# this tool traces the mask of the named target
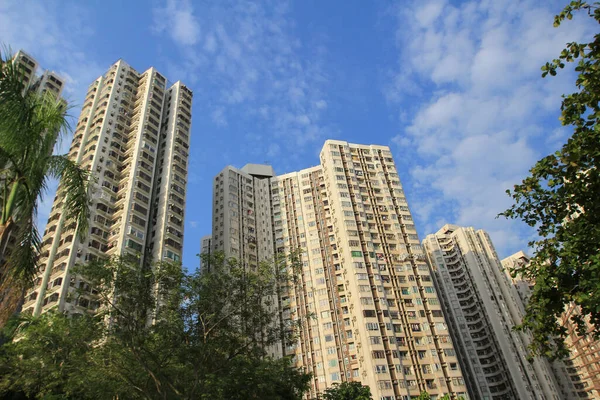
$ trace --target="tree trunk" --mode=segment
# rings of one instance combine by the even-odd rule
[[[14,226],[14,222],[10,216],[5,223],[0,225],[0,278],[1,280],[5,273],[5,255],[8,242]]]
[[[9,217],[5,223],[0,225],[0,329],[4,326],[6,322],[18,309],[21,303],[24,293],[22,285],[14,280],[11,275],[10,266],[7,260],[7,246],[14,227],[14,221]]]
[[[0,329],[4,327],[9,318],[19,312],[22,306],[26,290],[21,281],[15,279],[11,276],[2,277],[0,284]]]

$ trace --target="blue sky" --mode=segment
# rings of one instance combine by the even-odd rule
[[[316,165],[320,149],[327,138],[391,146],[421,238],[449,222],[488,230],[501,258],[526,247],[533,234],[524,224],[494,218],[511,204],[504,191],[522,179],[536,160],[558,148],[570,132],[559,125],[560,94],[573,91],[574,74],[565,73],[551,79],[540,79],[540,65],[558,55],[566,42],[589,37],[592,27],[579,17],[558,29],[552,27],[553,17],[567,1],[543,0],[512,0],[454,1],[434,0],[389,2],[343,1],[164,1],[25,1],[3,0],[0,4],[0,41],[16,50],[21,48],[33,55],[43,67],[54,70],[68,79],[67,96],[75,106],[71,113],[77,117],[88,84],[121,57],[140,72],[153,65],[171,81],[182,80],[194,91],[190,165],[186,217],[184,265],[194,269],[201,236],[210,232],[212,177],[228,164],[240,167],[249,162],[272,164],[278,174]],[[40,220],[46,220],[54,193],[49,193],[40,208]],[[70,137],[61,147],[69,148]]]

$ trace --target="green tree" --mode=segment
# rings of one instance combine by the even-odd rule
[[[582,313],[572,318],[579,328],[579,334],[585,334],[584,319],[588,318],[593,328],[593,335],[600,333],[600,130],[598,122],[600,111],[600,35],[596,35],[587,43],[569,42],[558,58],[542,67],[542,76],[555,75],[569,63],[576,63],[575,70],[578,74],[576,82],[577,91],[563,96],[560,119],[563,125],[572,127],[573,133],[560,150],[539,160],[530,171],[530,175],[508,192],[515,204],[502,214],[508,218],[521,219],[529,225],[536,228],[539,238],[529,243],[535,250],[530,264],[511,272],[535,283],[525,316],[519,328],[533,332],[533,341],[530,347],[532,355],[544,355],[552,358],[568,354],[563,341],[567,331],[557,320],[567,305],[574,303],[580,307]],[[596,24],[600,22],[600,2],[588,3],[584,1],[572,1],[555,17],[554,26],[558,26],[567,20],[571,20],[575,12],[584,11]]]
[[[372,397],[370,389],[368,386],[364,386],[359,382],[344,382],[340,384],[336,384],[332,387],[325,390],[323,397],[324,400],[372,400]]]
[[[97,262],[81,267],[77,272],[84,275],[98,294],[101,305],[95,317],[83,316],[78,318],[48,314],[29,319],[6,335],[19,339],[0,346],[0,394],[21,393],[31,398],[91,399],[298,399],[308,390],[309,375],[295,368],[289,358],[277,359],[270,358],[266,350],[282,336],[281,327],[278,323],[278,311],[268,299],[276,294],[277,283],[277,264],[261,264],[257,269],[247,270],[231,259],[216,255],[211,258],[211,272],[188,274],[177,264],[161,263],[149,268],[140,268],[138,259],[114,259],[107,262]]]
[[[431,400],[431,398],[428,392],[424,391],[418,396],[417,400]]]
[[[50,178],[61,178],[61,189],[65,194],[64,203],[67,218],[77,221],[80,232],[85,232],[89,213],[86,186],[88,174],[65,156],[52,154],[55,143],[67,134],[66,104],[51,93],[40,94],[24,83],[23,75],[17,65],[11,62],[11,56],[0,54],[0,327],[14,313],[23,294],[37,272],[37,263],[40,241],[35,224],[38,201],[42,199]],[[8,255],[7,245],[10,238],[15,239]]]

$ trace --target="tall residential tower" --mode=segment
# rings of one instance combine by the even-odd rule
[[[531,364],[527,359],[527,348],[532,338],[526,333],[512,331],[513,327],[522,321],[523,307],[518,291],[504,270],[489,236],[485,231],[445,224],[437,233],[428,235],[423,242],[433,270],[434,279],[442,299],[469,389],[475,398],[501,400],[519,399],[554,400],[570,398],[567,394],[563,393],[550,363],[546,359],[536,358]]]
[[[95,80],[89,87],[74,135],[69,157],[88,170],[93,177],[89,189],[92,201],[88,232],[84,237],[78,236],[76,222],[67,219],[64,204],[67,193],[59,186],[42,240],[41,261],[42,268],[33,288],[26,296],[23,311],[37,315],[53,308],[73,314],[97,308],[92,288],[83,278],[72,273],[73,266],[103,256],[132,254],[140,256],[140,263],[163,260],[180,261],[182,256],[183,228],[191,115],[192,92],[180,82],[169,85],[164,77],[152,67],[141,74],[119,59],[106,73]],[[73,296],[75,288],[83,289],[83,296]]]
[[[28,85],[39,93],[49,92],[59,96],[62,94],[65,82],[63,78],[58,75],[54,72],[49,70],[44,70],[40,75],[36,74],[40,64],[31,56],[20,49],[13,57],[12,62],[18,66],[23,76],[23,82]]]
[[[333,384],[345,381],[359,381],[369,386],[375,398],[385,400],[408,399],[426,390],[435,398],[444,394],[468,396],[449,332],[398,176],[390,150],[385,146],[349,144],[343,141],[327,140],[320,156],[320,165],[284,175],[258,174],[261,178],[250,178],[229,167],[216,178],[213,240],[216,249],[224,249],[228,255],[240,257],[250,263],[301,249],[302,273],[282,294],[279,303],[283,319],[300,321],[302,325],[297,340],[284,346],[282,352],[293,357],[299,367],[303,367],[313,375],[310,396],[314,396]],[[261,186],[251,186],[254,179],[261,179]],[[226,201],[226,192],[238,196]],[[227,171],[240,174],[232,178]],[[248,208],[241,208],[242,201]]]

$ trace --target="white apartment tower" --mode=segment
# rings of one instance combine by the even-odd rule
[[[434,273],[434,278],[446,312],[469,390],[474,398],[499,400],[522,399],[556,400],[566,398],[555,377],[550,363],[544,359],[537,358],[531,363],[527,361],[527,347],[531,340],[529,334],[512,331],[513,327],[521,322],[524,309],[519,291],[503,268],[488,234],[483,230],[446,224],[437,233],[428,235],[423,242]]]
[[[49,92],[54,93],[57,97],[61,95],[64,87],[65,82],[64,79],[52,71],[48,70],[43,71],[41,75],[37,76],[37,71],[39,67],[39,63],[31,56],[22,50],[19,50],[12,59],[13,64],[17,64],[23,76],[23,80],[26,85],[28,85],[39,93]]]
[[[271,166],[256,164],[249,164],[240,169],[228,166],[215,177],[213,191],[213,221],[212,244],[214,249],[222,251],[229,256],[238,259],[243,265],[251,268],[257,266],[259,262],[273,259],[273,235],[271,219],[271,204],[270,193],[271,181],[275,175]]]
[[[262,261],[270,261],[274,260],[273,245],[273,231],[271,213],[271,199],[270,195],[271,181],[275,175],[271,166],[256,164],[248,164],[240,169],[228,166],[215,177],[213,188],[213,227],[209,245],[211,250],[222,251],[229,257],[235,257],[244,268],[255,269]],[[273,357],[279,357],[283,355],[282,343],[276,343],[265,350]],[[271,304],[270,308],[276,312],[278,305],[275,299],[269,299]],[[208,269],[211,265],[205,265],[201,260],[201,269]],[[203,253],[206,247],[203,239],[202,244]]]
[[[168,85],[166,79],[152,67],[141,74],[119,59],[106,73],[95,80],[89,87],[74,135],[68,157],[90,171],[93,179],[89,187],[92,202],[88,234],[83,237],[76,235],[76,222],[67,219],[63,205],[66,194],[60,184],[58,189],[43,237],[40,263],[42,267],[34,286],[26,296],[23,311],[37,315],[53,308],[73,314],[98,307],[92,289],[84,278],[71,273],[74,265],[104,256],[134,254],[140,257],[140,263],[164,260],[180,261],[182,254],[184,215],[191,113],[192,92],[180,82]],[[84,295],[72,296],[76,288],[83,289]]]
[[[279,304],[284,320],[300,320],[302,324],[297,340],[284,346],[283,353],[294,357],[297,366],[302,367],[313,374],[309,399],[336,383],[347,381],[358,381],[370,386],[374,398],[384,400],[407,400],[426,390],[434,400],[444,394],[467,397],[467,392],[449,332],[398,176],[390,150],[385,146],[349,144],[343,141],[328,140],[321,151],[320,165],[299,171],[269,178],[270,190],[261,200],[254,196],[253,205],[264,200],[265,206],[255,220],[257,246],[263,249],[266,258],[301,249],[302,272],[280,297]],[[214,222],[224,229],[213,229],[213,241],[231,255],[246,245],[247,240],[236,231],[226,231],[227,219],[240,212],[238,204],[219,203]],[[215,188],[223,197],[215,196],[215,202],[225,200],[225,191],[245,195],[234,184],[236,180],[222,181],[223,185]],[[235,247],[225,247],[234,240]],[[270,239],[273,247],[266,247]],[[272,239],[266,237],[270,230]]]

